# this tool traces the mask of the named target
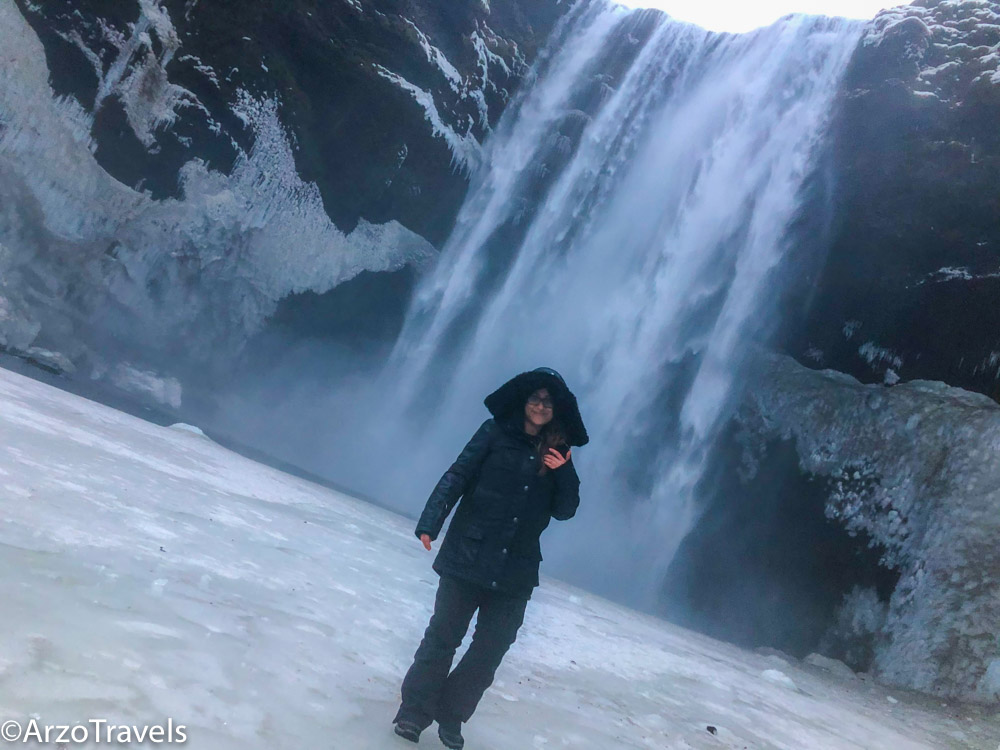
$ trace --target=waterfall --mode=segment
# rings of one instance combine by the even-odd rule
[[[742,345],[766,330],[781,283],[788,228],[823,136],[838,83],[861,33],[860,22],[792,15],[765,29],[741,35],[711,33],[655,13],[600,3],[577,3],[557,29],[531,80],[495,131],[447,245],[417,290],[402,333],[377,385],[379,407],[410,420],[406,467],[396,491],[419,496],[446,467],[485,414],[481,398],[516,372],[544,365],[560,370],[578,396],[593,442],[575,453],[584,498],[577,518],[547,536],[549,570],[647,606],[680,542],[698,516],[698,486],[739,384]],[[622,580],[635,581],[634,591],[622,592]]]
[[[481,399],[514,373],[544,365],[560,370],[576,393],[593,442],[573,454],[584,485],[578,516],[546,533],[546,570],[648,607],[679,544],[699,515],[712,451],[738,393],[743,346],[769,331],[784,279],[791,224],[821,145],[838,83],[861,33],[862,23],[794,15],[747,35],[716,34],[651,11],[631,11],[605,0],[580,0],[569,9],[486,144],[450,238],[418,286],[396,347],[375,377],[338,351],[311,352],[301,359],[330,392],[317,395],[297,370],[294,389],[282,384],[267,407],[287,415],[288,434],[273,437],[288,458],[412,514],[486,414]],[[0,5],[6,46],[19,64],[0,76],[0,174],[30,200],[8,200],[0,212],[0,267],[29,270],[55,300],[76,286],[87,289],[85,331],[129,326],[155,342],[187,329],[204,350],[232,330],[253,331],[288,291],[325,290],[364,269],[396,268],[428,250],[396,222],[342,234],[326,218],[317,187],[301,182],[273,102],[242,102],[258,140],[227,177],[194,162],[182,171],[183,198],[159,201],[113,180],[96,164],[82,109],[52,94],[40,44],[14,6]],[[233,394],[227,407],[251,430],[261,401],[254,392]],[[26,312],[17,336],[29,347],[41,326]],[[12,304],[35,309],[11,291]],[[27,215],[37,233],[20,231]]]

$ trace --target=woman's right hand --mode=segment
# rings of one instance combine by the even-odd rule
[[[428,534],[420,534],[420,540],[423,544],[426,550],[431,551],[431,540]]]
[[[554,448],[549,448],[547,454],[543,456],[543,461],[547,468],[554,470],[564,465],[571,457],[571,450],[567,450],[565,456],[556,449]]]

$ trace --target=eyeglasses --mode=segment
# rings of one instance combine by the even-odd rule
[[[553,409],[553,402],[551,398],[541,398],[532,394],[527,400],[527,404],[534,406],[541,406],[547,409]]]

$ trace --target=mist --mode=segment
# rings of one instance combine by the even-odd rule
[[[745,36],[718,35],[662,16],[599,3],[577,5],[556,29],[530,80],[487,142],[484,165],[474,176],[454,229],[436,259],[410,271],[342,284],[321,298],[285,300],[275,322],[248,344],[243,360],[213,403],[210,426],[409,515],[416,517],[435,483],[487,414],[481,399],[516,373],[544,365],[561,371],[578,398],[593,441],[573,454],[584,484],[581,509],[571,524],[554,524],[546,537],[546,568],[552,573],[629,604],[662,613],[664,582],[677,550],[710,503],[718,484],[709,476],[722,432],[739,399],[741,366],[749,345],[766,341],[776,328],[777,302],[790,284],[790,233],[821,155],[833,95],[861,31],[854,21],[794,17]]]

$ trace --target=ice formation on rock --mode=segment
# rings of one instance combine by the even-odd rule
[[[153,372],[136,368],[126,363],[118,363],[110,373],[110,381],[122,391],[148,397],[157,402],[175,408],[181,407],[183,389],[179,381],[173,377],[164,378]]]
[[[282,296],[303,291],[323,292],[365,270],[391,270],[432,257],[431,245],[393,220],[377,226],[362,220],[349,235],[339,230],[328,217],[316,185],[300,180],[287,134],[278,118],[278,102],[242,94],[233,106],[255,135],[252,150],[240,153],[230,175],[212,171],[197,159],[188,162],[179,175],[184,198],[158,201],[111,178],[93,158],[88,116],[73,99],[55,99],[48,85],[44,54],[38,39],[11,2],[0,4],[0,45],[12,63],[0,69],[0,191],[13,198],[0,203],[0,262],[8,271],[0,283],[5,291],[0,311],[0,337],[13,349],[24,350],[44,331],[57,346],[69,346],[67,333],[83,320],[104,321],[103,332],[125,324],[131,334],[153,342],[185,341],[193,356],[206,356],[215,346],[236,347],[266,319]]]
[[[179,110],[185,107],[197,107],[210,117],[195,95],[186,89],[169,81],[166,69],[182,44],[162,0],[139,0],[139,18],[122,31],[100,19],[92,24],[86,23],[80,14],[80,24],[70,31],[56,32],[65,40],[76,46],[93,67],[98,83],[93,109],[97,111],[109,97],[116,96],[123,106],[130,125],[138,138],[149,149],[156,143],[156,129],[175,122]]]
[[[1000,619],[1000,497],[1000,405],[981,395],[929,381],[913,381],[890,387],[865,385],[839,372],[809,370],[788,358],[762,354],[742,415],[743,422],[762,442],[775,438],[794,440],[802,470],[831,481],[826,514],[854,532],[864,532],[886,549],[883,563],[902,574],[884,615],[872,593],[858,591],[849,596],[840,618],[839,629],[863,631],[874,637],[874,672],[887,682],[952,697],[981,698],[990,692],[1000,651],[995,628]]]

